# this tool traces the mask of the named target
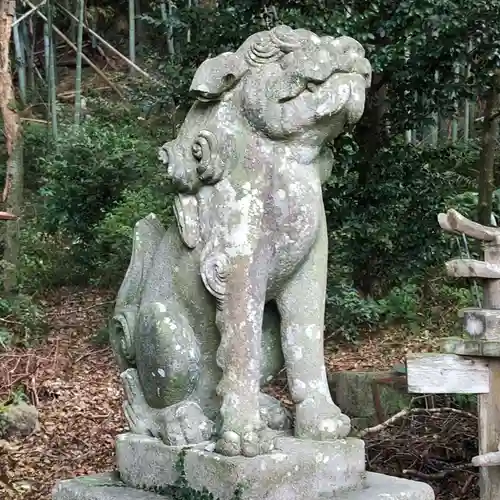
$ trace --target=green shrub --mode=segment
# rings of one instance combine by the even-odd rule
[[[399,286],[418,276],[422,277],[428,268],[442,265],[451,254],[450,239],[441,231],[437,222],[437,214],[447,209],[448,199],[457,193],[467,191],[472,183],[467,178],[456,173],[462,163],[468,165],[476,160],[476,152],[458,147],[447,147],[440,149],[423,149],[403,145],[399,139],[393,139],[389,147],[381,150],[371,159],[366,159],[349,138],[342,138],[336,146],[337,156],[332,177],[325,188],[324,195],[330,233],[331,256],[340,264],[350,267],[354,284],[364,295],[385,296],[392,287]],[[370,175],[366,179],[362,168],[369,169]]]
[[[40,191],[44,201],[43,217],[47,231],[52,232],[62,229],[85,240],[91,236],[93,227],[99,223],[120,198],[123,190],[148,181],[157,167],[156,148],[142,138],[132,126],[122,126],[91,119],[82,124],[80,128],[68,127],[62,130],[60,136],[47,152],[46,156],[39,158],[40,167],[44,175],[45,181]]]
[[[327,290],[325,324],[328,331],[339,335],[349,341],[355,341],[361,328],[373,328],[379,325],[381,320],[381,309],[377,301],[372,298],[363,298],[357,290],[352,285],[344,283],[340,283],[330,285]]]
[[[118,285],[123,278],[131,256],[133,229],[136,223],[142,218],[153,212],[167,228],[172,221],[172,213],[171,196],[167,194],[159,195],[157,186],[149,185],[135,191],[127,189],[123,192],[122,200],[113,207],[104,217],[100,224],[96,225],[93,230],[95,257],[92,268],[96,269],[97,281],[103,285]]]
[[[35,303],[31,297],[23,294],[19,294],[15,296],[0,298],[0,350],[5,349],[10,345],[16,345],[27,346],[41,337],[47,332],[47,326],[43,310],[39,305]]]

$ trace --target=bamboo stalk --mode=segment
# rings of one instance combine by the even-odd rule
[[[458,123],[457,118],[458,104],[456,98],[456,93],[454,93],[454,98],[453,102],[454,114],[452,120],[451,128],[452,142],[454,145],[457,141],[458,137]],[[460,67],[458,64],[454,64],[455,82],[456,84],[458,80],[458,76],[460,73]]]
[[[149,79],[157,81],[145,71],[119,51],[87,25],[85,24],[82,26],[94,37],[100,42],[108,49],[112,52],[119,57],[138,72]],[[70,17],[77,19],[74,15],[65,8],[59,4],[58,7],[60,9],[66,14]]]
[[[191,27],[189,24],[187,32],[187,42],[190,43],[191,41]],[[192,0],[188,0],[187,5],[188,3],[188,8],[191,9],[192,7]]]
[[[135,0],[129,0],[129,57],[131,61],[135,63],[136,57],[135,48],[135,30],[136,26],[135,11]],[[130,68],[130,74],[133,75],[133,68]]]
[[[82,100],[81,98],[82,76],[82,63],[83,41],[83,27],[85,7],[85,0],[78,0],[79,14],[77,37],[76,71],[75,84],[75,124],[79,126],[81,115]]]
[[[24,46],[21,35],[20,36],[19,24],[13,23],[13,34],[14,46],[16,62],[18,62],[18,67],[19,89],[20,98],[23,106],[27,106],[26,78],[26,60]]]
[[[466,98],[464,106],[464,138],[466,141],[469,140],[471,133],[471,126],[470,128],[471,120],[471,105],[470,101]],[[470,76],[471,70],[471,65],[467,63],[465,70],[465,78],[467,83]],[[468,54],[472,53],[472,43],[473,42],[469,41],[468,46]]]
[[[120,90],[100,69],[84,54],[82,54],[82,59],[116,92],[120,97],[124,98],[123,94]],[[53,26],[53,31],[59,35],[66,43],[69,46],[76,52],[78,47],[74,44],[55,26]],[[23,0],[24,3],[32,7],[34,7],[30,0]],[[38,15],[47,22],[47,18],[39,11],[37,11]]]
[[[12,26],[13,28],[19,24],[25,19],[30,16],[37,10],[44,6],[47,1],[48,0],[41,0],[41,1],[37,6],[32,8],[14,21]]]
[[[160,9],[163,23],[167,24],[171,18],[173,6],[170,0],[168,0],[168,16],[167,13],[167,8],[165,0],[162,0],[160,4]],[[175,49],[173,41],[173,29],[170,24],[167,31],[167,47],[169,55],[175,55]]]
[[[53,137],[56,141],[58,137],[57,114],[57,109],[56,72],[55,68],[56,64],[55,50],[55,46],[53,38],[53,0],[48,0],[47,5],[47,26],[49,50],[48,63],[49,66],[48,71],[48,88],[50,107],[50,114]]]
[[[33,38],[33,43],[30,43],[30,40],[28,28],[28,23],[32,22],[31,18],[25,22],[21,24],[22,34],[24,41],[24,45],[26,52],[27,59],[28,79],[28,85],[30,89],[31,93],[33,93],[35,89],[35,74],[34,61],[33,48],[35,44],[35,40]]]
[[[431,145],[433,146],[437,146],[439,139],[439,115],[437,112],[433,112],[435,113],[432,113],[432,118],[435,124],[430,127],[430,131]],[[439,81],[439,71],[436,70],[434,77],[436,83],[440,82]]]

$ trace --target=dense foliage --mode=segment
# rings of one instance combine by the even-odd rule
[[[477,190],[478,143],[477,139],[449,141],[443,132],[437,145],[426,142],[432,112],[464,124],[459,104],[465,99],[480,99],[488,91],[500,57],[500,35],[491,20],[500,16],[500,1],[407,0],[400,2],[376,0],[372,3],[305,0],[285,1],[263,7],[261,0],[219,1],[217,8],[200,1],[197,7],[178,7],[169,21],[163,20],[159,2],[142,2],[140,40],[141,63],[160,83],[132,80],[126,106],[92,98],[88,103],[90,117],[78,129],[68,126],[55,142],[47,137],[45,129],[33,125],[26,128],[26,165],[30,195],[22,234],[23,248],[20,285],[25,292],[44,287],[86,281],[117,287],[124,273],[130,253],[131,229],[137,220],[153,210],[167,225],[171,219],[169,187],[156,163],[156,147],[173,136],[191,102],[188,93],[190,79],[199,63],[208,56],[236,48],[250,33],[281,23],[308,28],[320,34],[349,34],[363,43],[375,72],[362,122],[331,145],[337,153],[332,177],[324,188],[330,235],[330,274],[327,306],[328,328],[352,339],[362,326],[375,327],[386,322],[405,321],[415,325],[427,319],[422,314],[430,300],[445,306],[471,301],[470,293],[439,279],[444,259],[459,251],[453,239],[442,235],[437,226],[436,213],[454,206],[470,212],[469,200]],[[91,12],[94,23],[118,37],[112,14],[124,9],[110,0]],[[408,129],[416,130],[420,144],[407,144],[403,136]],[[175,54],[167,55],[168,33],[173,28]],[[469,64],[471,76],[462,71]]]

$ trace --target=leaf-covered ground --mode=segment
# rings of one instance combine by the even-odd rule
[[[38,347],[12,350],[0,355],[0,400],[15,386],[23,386],[30,399],[38,407],[40,418],[40,430],[27,438],[11,441],[0,441],[0,499],[5,500],[49,500],[51,489],[57,480],[74,476],[111,470],[113,466],[115,436],[126,428],[121,410],[122,392],[110,349],[95,342],[96,335],[106,326],[113,297],[110,293],[97,290],[70,291],[62,290],[46,301],[50,330],[48,337]],[[426,351],[434,348],[434,341],[425,333],[410,341],[402,334],[390,332],[381,336],[367,338],[357,346],[338,345],[332,340],[328,343],[327,362],[329,370],[374,369],[387,369],[403,361],[407,351]],[[276,393],[284,393],[278,387]]]

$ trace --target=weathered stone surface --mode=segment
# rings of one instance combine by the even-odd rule
[[[162,488],[173,484],[178,480],[180,475],[178,465],[186,449],[182,447],[165,445],[162,441],[156,438],[135,434],[122,434],[117,437],[116,444],[116,464],[122,480],[130,486],[141,488]],[[203,447],[211,443],[195,445]]]
[[[165,492],[158,494],[138,489],[126,487],[114,474],[109,473],[90,476],[84,476],[68,480],[60,481],[54,489],[52,499],[57,500],[171,500],[173,497]],[[302,498],[310,500],[434,500],[434,494],[431,487],[427,484],[368,472],[362,488],[326,494],[317,494],[312,491],[302,492],[305,496]],[[267,492],[258,500],[271,500],[274,496],[268,496]],[[294,496],[282,496],[278,500],[290,500],[298,497]],[[296,493],[292,489],[292,495]]]
[[[352,371],[332,373],[328,375],[329,385],[334,399],[342,412],[351,417],[352,427],[358,430],[380,423],[380,419],[384,420],[410,405],[411,398],[402,379],[401,383],[392,372]],[[381,415],[377,415],[377,409],[375,405],[374,384],[375,380],[394,380],[393,384],[385,383],[376,385]]]
[[[35,407],[24,402],[20,402],[19,404],[9,405],[0,411],[0,437],[10,438],[15,437],[23,437],[31,434],[39,429],[38,411]]]
[[[432,488],[427,484],[420,482],[373,473],[368,473],[362,489],[358,490],[338,493],[332,497],[336,500],[434,500],[435,496]]]
[[[351,421],[335,406],[328,388],[323,352],[324,309],[326,288],[328,241],[321,186],[330,175],[333,159],[329,143],[349,125],[356,123],[363,113],[366,89],[371,83],[371,67],[360,44],[350,37],[318,36],[308,30],[280,26],[250,36],[236,51],[222,54],[200,64],[190,87],[196,100],[175,140],[161,146],[159,157],[178,192],[174,204],[177,225],[165,230],[153,214],[137,223],[130,265],[117,297],[111,343],[122,371],[126,394],[125,413],[132,432],[157,436],[167,444],[195,444],[207,437],[208,429],[214,429],[219,454],[252,457],[267,451],[272,437],[265,427],[278,431],[290,425],[289,415],[276,404],[272,412],[259,391],[262,385],[285,365],[295,409],[295,437],[304,439],[333,440],[348,435]]]
[[[172,496],[164,494],[160,495],[155,493],[128,487],[117,478],[116,474],[110,473],[105,473],[88,476],[83,476],[58,482],[53,491],[52,496],[52,500],[173,500]]]
[[[157,439],[134,435],[122,435],[117,441],[117,460],[120,476],[127,485],[150,489],[160,490],[176,483],[182,469],[188,486],[197,491],[207,490],[221,500],[230,500],[237,489],[242,488],[241,499],[258,500],[265,498],[271,500],[308,500],[313,493],[319,495],[356,487],[360,484],[365,474],[363,441],[356,439],[325,441],[298,440],[287,436],[275,439],[275,448],[271,453],[252,458],[240,457],[225,457],[204,448],[213,450],[214,446],[198,446],[182,451],[177,447],[169,447]]]

